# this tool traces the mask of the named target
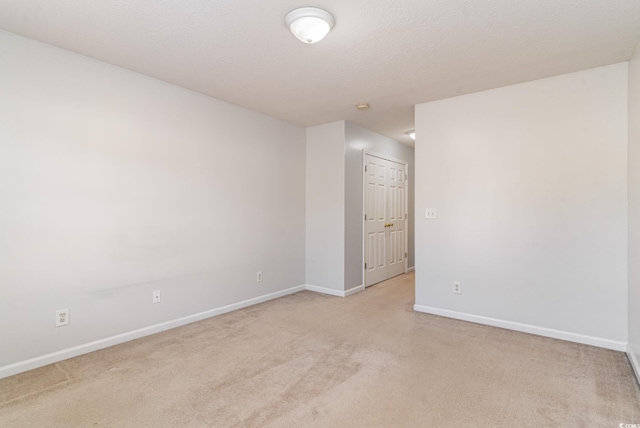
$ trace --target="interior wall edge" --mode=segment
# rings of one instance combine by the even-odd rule
[[[628,358],[631,366],[638,382],[640,385],[640,362],[635,355],[640,355],[640,346],[635,346],[629,343],[626,352]]]

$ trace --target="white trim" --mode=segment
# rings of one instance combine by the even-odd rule
[[[366,212],[366,170],[366,150],[363,149],[362,156],[361,178],[362,180],[361,184],[362,188],[362,209],[361,216],[362,246],[361,250],[362,260],[361,266],[362,270],[362,280],[365,285],[366,283],[366,271],[365,267],[366,259],[365,260],[366,252],[365,246],[366,240],[366,221],[364,220],[364,216]]]
[[[395,158],[376,152],[371,151],[367,149],[363,149],[363,158],[364,160],[364,155],[369,155],[380,158],[386,160],[402,164],[408,167],[408,161]]]
[[[216,308],[179,318],[94,341],[59,351],[0,367],[0,379],[57,362],[133,340],[219,315],[268,301],[304,290],[306,285],[300,285],[276,292],[260,296],[239,302]]]
[[[364,291],[365,288],[364,285],[361,285],[354,287],[345,291],[344,293],[344,297],[347,297],[351,295],[355,294],[359,292]]]
[[[345,291],[337,290],[308,284],[304,286],[306,290],[338,297],[347,297],[351,295],[364,290],[364,286],[360,285],[352,288]]]
[[[627,350],[627,343],[613,340],[589,336],[521,323],[497,319],[454,311],[415,304],[414,308],[415,311],[482,324],[542,336],[605,348],[623,352]]]
[[[317,286],[308,284],[305,285],[305,290],[311,291],[319,293],[324,294],[340,297],[344,297],[343,293],[345,292],[337,290],[336,290],[324,287]]]
[[[411,266],[413,267],[409,267],[407,270],[407,273],[415,271],[415,266]]]
[[[626,352],[627,355],[636,377],[637,381],[640,383],[640,363],[635,355],[640,355],[640,346],[633,346],[632,344],[628,344]]]

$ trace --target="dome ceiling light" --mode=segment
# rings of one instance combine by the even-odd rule
[[[415,141],[415,130],[409,130],[411,131],[407,131],[406,134],[407,135],[414,141]]]
[[[294,10],[288,13],[285,18],[285,23],[292,33],[301,41],[309,44],[318,42],[324,38],[332,28],[335,22],[333,16],[325,10],[313,7],[302,7]]]

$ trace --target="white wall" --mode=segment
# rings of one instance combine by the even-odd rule
[[[349,289],[363,285],[363,216],[363,187],[362,154],[364,149],[408,162],[409,172],[408,188],[409,186],[408,209],[410,214],[408,224],[408,267],[414,266],[414,167],[414,149],[405,145],[359,126],[350,122],[346,122],[345,145],[346,178],[345,187],[345,288]]]
[[[435,312],[624,350],[627,339],[627,63],[611,66],[419,105],[416,109],[416,309]],[[438,220],[426,220],[423,215],[427,207],[437,207]],[[462,281],[462,295],[452,294],[452,281]]]
[[[362,229],[363,225],[362,160],[362,150],[367,149],[409,162],[409,209],[413,211],[413,149],[395,141],[349,122],[340,121],[307,128],[306,215],[306,273],[307,283],[313,290],[340,295],[363,285],[362,271],[363,261],[362,247],[363,243]],[[409,228],[409,266],[413,266],[413,221],[410,217]]]
[[[308,285],[344,292],[344,234],[345,228],[344,209],[345,187],[345,157],[344,152],[345,130],[345,121],[340,121],[307,128],[306,137],[306,280]]]
[[[301,128],[190,91],[8,33],[0,32],[0,319],[0,367],[24,360],[202,311],[304,284],[305,276],[305,130]],[[71,308],[70,326],[54,328],[55,309]],[[162,303],[151,305],[152,290],[162,290]],[[264,283],[256,284],[257,270],[264,271]]]
[[[629,208],[628,214],[629,222],[629,247],[628,298],[629,326],[629,341],[637,376],[640,381],[640,237],[640,44],[639,42],[629,65],[629,118],[628,123],[629,127],[628,156],[628,188]]]

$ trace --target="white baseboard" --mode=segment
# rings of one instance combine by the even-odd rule
[[[340,297],[346,297],[356,293],[364,290],[364,286],[360,285],[352,288],[345,291],[336,290],[324,287],[317,286],[308,284],[306,284],[305,287],[306,290],[329,295]]]
[[[216,316],[261,303],[304,290],[306,285],[300,285],[283,290],[213,309],[194,314],[120,334],[37,357],[27,360],[0,367],[0,379],[20,373],[81,355],[143,337]]]
[[[512,330],[558,339],[619,351],[627,351],[627,343],[613,340],[589,336],[521,323],[503,320],[443,309],[420,305],[415,304],[414,309],[415,311],[457,319]]]
[[[407,273],[415,271],[415,266],[407,268]]]
[[[344,297],[344,292],[342,291],[331,289],[329,288],[306,284],[305,287],[306,290],[324,294],[340,297]]]
[[[345,297],[347,297],[354,294],[359,292],[364,291],[365,288],[364,285],[360,285],[355,287],[354,287],[345,291],[344,294]]]
[[[626,352],[630,362],[635,374],[637,380],[640,384],[640,363],[638,359],[637,355],[640,355],[640,346],[636,346],[629,344]]]

